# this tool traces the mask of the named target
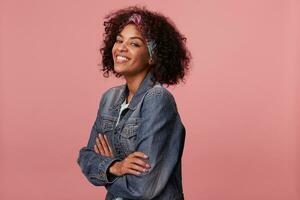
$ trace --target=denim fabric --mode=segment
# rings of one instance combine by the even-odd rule
[[[96,186],[104,186],[107,190],[106,200],[120,199],[124,200],[131,199],[180,200],[184,199],[183,195],[181,169],[181,159],[183,151],[185,138],[185,128],[181,121],[174,98],[170,92],[158,83],[153,83],[151,79],[152,75],[149,71],[131,101],[127,109],[122,112],[119,123],[116,125],[121,105],[128,94],[128,89],[126,84],[111,88],[102,95],[96,119],[93,125],[87,146],[81,149],[77,161],[83,173],[92,184]],[[115,161],[122,160],[135,151],[140,151],[149,156],[150,170],[139,175],[126,175],[118,177],[108,173],[109,166]],[[102,156],[94,152],[93,147],[95,143],[97,133],[102,133],[106,135],[113,152],[114,158]]]

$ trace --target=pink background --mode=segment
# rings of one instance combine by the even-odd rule
[[[99,73],[97,64],[100,60],[98,50],[102,37],[104,15],[111,11],[134,3],[145,5],[150,9],[160,11],[171,18],[188,39],[188,45],[193,55],[192,69],[186,83],[174,88],[169,88],[175,96],[182,119],[187,129],[187,135],[183,161],[183,180],[186,199],[197,200],[300,200],[300,165],[299,161],[300,79],[300,27],[300,6],[298,0],[256,0],[242,1],[238,0],[166,1],[128,1],[38,0],[0,0],[0,45],[0,96],[0,200],[27,200],[104,199],[105,191],[104,187],[93,187],[81,173],[76,161],[79,149],[86,144],[97,110],[100,97],[107,88],[123,83],[124,80],[106,79]]]

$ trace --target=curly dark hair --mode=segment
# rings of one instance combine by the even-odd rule
[[[141,34],[147,38],[150,38],[155,41],[156,45],[154,49],[152,58],[153,62],[150,69],[153,74],[154,81],[156,81],[162,84],[171,85],[175,85],[182,81],[184,82],[184,77],[188,71],[191,55],[186,46],[186,39],[177,29],[174,23],[168,18],[157,12],[153,12],[146,9],[147,7],[131,6],[126,8],[115,11],[105,16],[104,26],[105,30],[103,35],[104,39],[100,52],[102,56],[102,69],[104,77],[109,77],[109,73],[112,72],[116,77],[120,77],[121,75],[115,72],[112,51],[117,36],[127,24],[129,18],[134,14],[140,15],[142,19],[142,25]]]

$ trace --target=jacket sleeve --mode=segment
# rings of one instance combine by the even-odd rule
[[[137,176],[129,174],[120,177],[110,184],[106,184],[106,189],[115,196],[131,199],[151,199],[159,195],[160,193],[165,187],[175,167],[181,159],[185,136],[185,130],[180,120],[177,110],[175,102],[173,98],[165,88],[155,88],[153,92],[146,94],[141,111],[142,122],[137,137],[137,147],[136,151],[140,151],[149,156],[149,163],[151,167],[149,171]]]
[[[99,116],[101,108],[103,105],[104,94],[101,99],[96,119],[92,127],[89,140],[87,146],[80,149],[79,154],[77,161],[81,169],[81,170],[86,177],[93,185],[98,186],[103,186],[107,184],[107,183],[111,183],[118,177],[112,176],[107,176],[109,175],[108,170],[109,166],[115,161],[120,160],[118,159],[112,158],[100,155],[95,152],[94,152],[93,148],[96,142],[96,137],[98,133],[97,130],[99,130],[100,123]]]

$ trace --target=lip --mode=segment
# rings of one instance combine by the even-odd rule
[[[131,58],[125,55],[120,53],[116,53],[114,57],[115,59],[114,58],[115,63],[120,64],[126,63],[131,60]],[[128,60],[118,60],[117,57],[120,56],[127,58],[126,59]]]
[[[118,56],[126,57],[129,61],[131,58],[123,54],[117,53],[115,54],[115,58]]]

